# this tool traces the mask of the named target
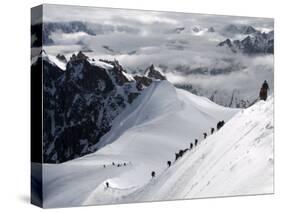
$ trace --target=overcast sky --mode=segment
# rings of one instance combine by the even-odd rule
[[[125,24],[134,27],[140,27],[150,29],[148,28],[154,27],[165,26],[168,28],[184,26],[192,26],[198,24],[203,27],[207,27],[211,26],[220,28],[228,24],[248,24],[257,27],[261,27],[273,29],[273,20],[269,18],[242,17],[236,16],[207,15],[201,14],[180,13],[172,12],[145,11],[143,10],[114,9],[108,8],[100,8],[80,6],[72,6],[50,5],[44,5],[44,21],[51,21],[55,22],[66,21],[82,21],[94,23],[113,24],[121,25]]]

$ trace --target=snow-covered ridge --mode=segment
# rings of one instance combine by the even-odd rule
[[[210,128],[215,126],[217,121],[223,119],[227,120],[240,110],[236,109],[225,108],[216,104],[204,97],[200,97],[190,93],[181,89],[176,89],[169,81],[156,81],[151,84],[140,96],[113,121],[112,130],[101,138],[100,147],[117,140],[117,138],[129,129],[131,130],[137,128],[158,124],[160,129],[163,124],[169,130],[166,132],[161,132],[162,135],[166,133],[171,140],[171,134],[175,134],[178,130],[178,135],[185,136],[184,140],[194,140],[195,136],[202,140],[204,128],[209,133]],[[178,121],[182,121],[183,123],[182,129],[177,127]],[[185,141],[183,142],[189,144],[190,141]],[[104,152],[104,149],[99,150]],[[183,132],[187,130],[187,133]]]
[[[167,167],[167,160],[174,161],[175,154],[179,149],[183,149],[189,146],[196,137],[199,141],[203,140],[203,132],[210,134],[211,127],[215,127],[219,120],[228,120],[240,110],[235,109],[225,108],[215,104],[206,98],[199,97],[180,89],[176,89],[172,84],[167,81],[154,81],[148,88],[144,90],[140,96],[113,121],[112,129],[107,134],[102,137],[98,151],[94,153],[62,164],[54,165],[44,165],[44,184],[46,192],[45,197],[46,207],[65,206],[65,205],[100,204],[122,202],[127,202],[123,197],[128,195],[145,187],[151,180],[150,174],[153,169],[157,176],[166,171]],[[128,164],[120,167],[112,166],[112,161],[116,164]],[[78,199],[75,190],[79,187],[81,194]],[[111,188],[107,189],[104,186],[105,182],[109,182]],[[64,180],[66,173],[68,180]],[[140,199],[135,201],[142,201],[141,197]],[[59,194],[54,196],[53,193]]]

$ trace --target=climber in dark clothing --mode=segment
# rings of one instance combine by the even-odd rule
[[[214,132],[214,128],[211,128],[211,134],[215,133]]]
[[[266,89],[270,89],[269,88],[267,81],[265,80],[262,86],[262,88]]]
[[[203,133],[204,137],[205,140],[207,136],[207,133]]]
[[[267,97],[267,92],[269,89],[269,87],[267,81],[265,80],[260,90],[259,96],[261,100],[262,100],[266,101]]]
[[[195,138],[195,146],[197,146],[198,142],[197,138],[196,140]]]
[[[152,178],[156,177],[155,176],[155,172],[153,170],[151,174]]]
[[[171,161],[167,161],[168,168],[169,167],[171,166]]]
[[[191,151],[193,147],[193,143],[190,143],[190,149]]]
[[[179,156],[182,157],[184,153],[184,150],[179,150]]]
[[[222,126],[223,128],[224,123],[225,124],[224,120],[220,121],[217,123],[217,130],[219,130]]]
[[[221,122],[220,120],[217,124],[217,129],[218,131],[221,127]]]
[[[109,188],[109,183],[107,182],[105,183],[107,188]]]
[[[180,156],[179,157],[179,153],[175,153],[175,161],[177,161]]]

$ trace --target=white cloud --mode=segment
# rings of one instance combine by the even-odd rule
[[[211,92],[216,89],[220,89],[229,92],[235,88],[239,88],[245,91],[249,90],[258,90],[261,82],[266,78],[272,86],[273,84],[273,56],[254,56],[250,57],[242,54],[233,54],[229,49],[225,48],[217,47],[218,43],[226,38],[224,32],[225,27],[230,24],[243,24],[250,25],[265,32],[267,32],[273,29],[273,19],[229,16],[208,15],[134,10],[130,10],[103,8],[81,7],[49,5],[44,5],[44,20],[57,22],[78,21],[85,22],[90,27],[95,27],[97,34],[95,37],[82,32],[67,34],[59,31],[52,33],[51,37],[57,45],[45,47],[47,53],[52,54],[62,53],[69,57],[74,52],[87,49],[93,51],[86,54],[97,59],[101,58],[108,59],[117,59],[125,67],[130,70],[144,69],[152,63],[156,65],[165,66],[168,79],[175,83],[185,83],[187,82]],[[199,68],[217,69],[229,69],[230,73],[213,76],[194,73],[190,74],[189,72]],[[242,39],[246,35],[236,34],[231,38]],[[208,27],[213,27],[216,31],[212,33],[208,32]],[[202,31],[197,32],[191,31],[195,26]],[[177,32],[176,28],[183,28]],[[249,85],[249,81],[254,82]]]

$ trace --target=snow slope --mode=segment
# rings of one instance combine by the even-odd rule
[[[266,194],[274,192],[273,182],[274,178],[273,137],[273,99],[271,96],[266,102],[261,101],[249,108],[241,111],[237,114],[219,131],[205,140],[194,150],[186,155],[179,161],[166,171],[162,173],[159,177],[128,196],[123,198],[123,201],[127,202],[177,199],[188,198],[197,198],[238,195],[261,194]]]
[[[114,121],[112,128],[101,140],[98,146],[99,150],[92,154],[67,162],[60,164],[44,164],[43,168],[44,190],[44,207],[59,207],[83,205],[138,201],[157,199],[159,200],[163,197],[152,196],[152,199],[146,197],[146,191],[154,188],[150,183],[158,183],[158,179],[163,178],[162,182],[169,181],[168,174],[166,178],[164,173],[169,173],[172,168],[167,170],[167,160],[174,161],[174,154],[180,149],[188,148],[191,141],[192,143],[196,137],[200,142],[203,138],[203,132],[210,134],[210,128],[215,127],[217,122],[221,120],[227,121],[240,110],[227,108],[217,105],[206,98],[196,96],[186,91],[174,88],[174,86],[167,81],[160,81],[154,82],[127,108]],[[156,172],[157,179],[151,181],[151,170]],[[119,167],[113,166],[111,162],[126,164]],[[109,182],[111,188],[105,189],[105,182]],[[174,198],[180,198],[185,197],[176,195]],[[183,159],[173,166],[176,167]],[[204,142],[199,146],[204,146]],[[181,172],[180,167],[177,171]],[[202,147],[198,147],[196,151]],[[105,169],[102,165],[106,165]]]

